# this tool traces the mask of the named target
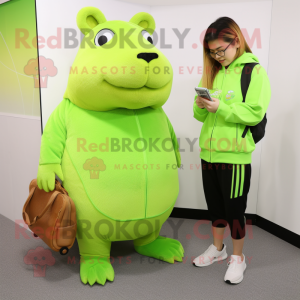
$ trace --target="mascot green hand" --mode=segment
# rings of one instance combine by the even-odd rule
[[[38,169],[37,180],[37,184],[40,189],[44,189],[47,192],[51,191],[54,189],[55,185],[55,174],[63,181],[64,179],[62,171],[61,166],[60,164],[47,164],[45,165],[39,165]]]
[[[178,169],[181,165],[179,146],[172,125],[162,107],[170,95],[173,78],[172,66],[164,54],[153,45],[153,33],[155,29],[155,21],[149,13],[141,12],[133,16],[129,22],[121,21],[108,21],[99,9],[92,7],[85,7],[77,14],[77,24],[84,36],[76,57],[71,67],[66,90],[62,100],[49,117],[42,136],[38,175],[39,186],[46,191],[53,190],[55,173],[61,178],[64,186],[75,203],[77,218],[77,238],[81,260],[80,267],[80,277],[82,282],[92,284],[97,283],[104,285],[106,280],[114,281],[114,272],[110,258],[111,241],[133,240],[134,248],[138,253],[171,263],[182,260],[184,249],[179,241],[159,235],[162,225],[171,214],[179,192]]]

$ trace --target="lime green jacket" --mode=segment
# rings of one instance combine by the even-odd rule
[[[267,110],[271,96],[271,91],[269,79],[266,70],[259,64],[254,67],[251,76],[251,81],[247,93],[246,98],[244,103],[241,88],[241,74],[245,63],[258,62],[258,58],[252,53],[245,52],[232,62],[226,70],[224,66],[219,71],[214,80],[211,96],[220,100],[216,113],[209,112],[206,108],[200,109],[196,103],[197,93],[195,97],[193,106],[194,118],[203,123],[199,140],[199,145],[201,149],[200,157],[208,162],[213,162],[240,164],[247,164],[251,163],[251,154],[255,149],[255,145],[250,128],[247,132],[245,138],[241,138],[246,125],[254,126],[262,120]],[[202,78],[198,86],[201,87]]]

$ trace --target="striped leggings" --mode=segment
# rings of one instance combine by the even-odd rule
[[[226,227],[228,222],[231,232],[231,237],[235,239],[242,239],[245,235],[245,227],[246,219],[244,215],[247,205],[247,196],[250,187],[251,169],[251,164],[240,164],[218,163],[210,163],[202,159],[201,158],[202,175],[203,187],[209,214],[212,222],[212,226],[222,228]]]

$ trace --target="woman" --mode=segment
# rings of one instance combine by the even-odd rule
[[[251,51],[239,27],[231,18],[221,17],[209,26],[204,37],[203,50],[203,74],[198,87],[206,87],[211,91],[212,101],[196,96],[193,107],[194,118],[203,123],[199,141],[202,172],[203,187],[209,214],[212,220],[213,242],[204,253],[195,258],[194,265],[198,267],[203,267],[227,258],[226,246],[223,242],[223,236],[227,223],[230,227],[233,246],[233,250],[224,279],[227,284],[239,284],[243,279],[243,275],[246,268],[245,256],[243,253],[246,219],[244,215],[247,204],[247,195],[250,187],[251,167],[251,155],[255,148],[255,144],[250,128],[243,139],[242,135],[246,125],[254,126],[262,120],[268,107],[271,95],[270,83],[265,69],[259,64],[254,67],[251,76],[251,81],[247,92],[247,96],[244,103],[241,88],[241,73],[245,63],[253,63],[258,62],[258,58]]]

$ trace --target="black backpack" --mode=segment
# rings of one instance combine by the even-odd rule
[[[255,143],[257,143],[264,137],[265,133],[265,129],[267,121],[266,114],[265,114],[261,122],[254,126],[246,126],[243,132],[242,137],[243,138],[245,137],[249,128],[250,128],[253,138]],[[245,102],[246,95],[251,79],[251,74],[253,69],[255,65],[260,64],[258,63],[246,63],[243,69],[241,77],[241,86],[243,98],[243,102]]]

